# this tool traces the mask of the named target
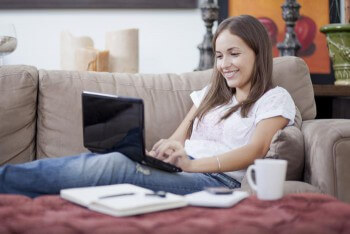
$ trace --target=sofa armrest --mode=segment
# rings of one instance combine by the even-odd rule
[[[349,183],[350,179],[350,120],[342,119],[326,119],[322,120],[315,120],[303,121],[302,130],[304,136],[305,146],[305,171],[304,173],[305,181],[315,186],[325,193],[333,195],[343,201],[350,202],[350,187]]]
[[[35,158],[36,132],[37,95],[38,85],[38,72],[35,67],[23,65],[9,65],[5,66],[0,66],[0,165],[22,163],[31,161]]]

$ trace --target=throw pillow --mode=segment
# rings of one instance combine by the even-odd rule
[[[302,123],[302,119],[301,114],[299,110],[296,105],[296,113],[293,126],[288,126],[281,130],[277,131],[272,139],[269,150],[265,158],[269,158],[284,159],[288,161],[286,180],[301,180],[304,167],[304,141],[302,133],[300,130]]]
[[[270,145],[270,149],[265,157],[266,158],[284,159],[288,161],[286,180],[301,180],[304,167],[304,141],[303,136],[299,128],[295,126],[288,126],[283,129],[278,131],[274,136]]]

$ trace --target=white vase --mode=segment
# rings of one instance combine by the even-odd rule
[[[120,30],[106,33],[106,48],[109,52],[109,71],[112,72],[135,73],[138,73],[139,69],[139,42],[138,35],[139,29],[123,29],[125,30]]]

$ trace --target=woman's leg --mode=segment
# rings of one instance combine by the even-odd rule
[[[138,164],[123,155],[119,153],[112,153],[103,155],[89,154],[85,154],[74,156],[39,160],[28,163],[15,165],[6,165],[0,168],[0,193],[14,193],[27,195],[33,197],[45,194],[58,194],[61,189],[77,187],[93,186],[124,183],[130,183],[154,190],[160,190],[180,194],[186,194],[199,191],[208,186],[223,186],[224,184],[212,177],[201,173],[170,173]]]

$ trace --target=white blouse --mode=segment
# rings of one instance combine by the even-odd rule
[[[238,103],[234,96],[229,104],[215,108],[208,112],[198,124],[198,118],[195,118],[191,138],[185,141],[185,149],[186,153],[196,159],[203,158],[225,153],[248,144],[257,125],[261,120],[277,116],[282,116],[289,120],[289,125],[293,125],[295,116],[295,105],[288,91],[281,87],[275,87],[267,92],[253,105],[248,114],[247,118],[242,118],[239,111],[235,112],[225,120],[219,122],[220,118],[225,114],[228,109]],[[190,94],[194,105],[198,108],[201,102],[205,96],[209,86],[207,86],[199,91],[195,91]],[[240,182],[241,182],[245,174],[246,170],[241,170],[237,171],[227,172],[225,173]]]

